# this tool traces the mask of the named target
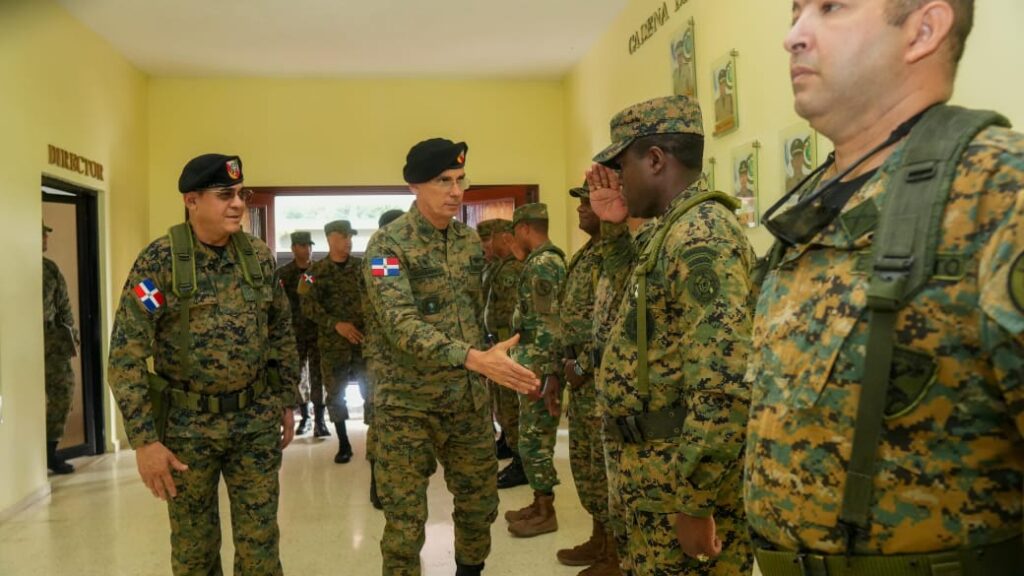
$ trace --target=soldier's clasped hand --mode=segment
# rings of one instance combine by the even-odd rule
[[[540,386],[540,382],[533,372],[512,360],[507,352],[520,341],[518,333],[507,340],[498,343],[486,351],[471,349],[468,354],[465,363],[466,368],[478,373],[499,384],[524,394],[536,393]]]

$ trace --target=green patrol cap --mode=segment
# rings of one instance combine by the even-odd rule
[[[336,220],[326,224],[324,228],[325,235],[329,235],[332,233],[340,233],[349,236],[357,235],[357,231],[354,230],[348,220]]]
[[[569,191],[570,196],[577,198],[585,198],[589,199],[590,195],[589,183],[585,179],[583,183],[580,187],[571,188]]]
[[[483,239],[491,237],[495,231],[495,225],[498,221],[495,219],[489,219],[478,222],[476,230],[481,239]]]
[[[54,228],[47,226],[44,221],[42,224],[42,231],[44,234],[48,234],[52,232]]]
[[[495,219],[494,227],[492,232],[493,234],[502,233],[513,233],[514,227],[512,221],[507,219]]]
[[[299,231],[291,233],[290,237],[292,245],[310,245],[314,244],[309,231]]]
[[[677,95],[652,99],[629,107],[615,115],[610,122],[612,144],[593,158],[594,161],[606,165],[612,165],[616,157],[639,137],[660,134],[675,134],[686,133],[704,137],[701,110],[696,100],[686,96]]]
[[[520,206],[515,209],[512,222],[513,226],[517,225],[520,221],[535,220],[548,220],[548,212],[546,204],[542,203],[531,203]]]

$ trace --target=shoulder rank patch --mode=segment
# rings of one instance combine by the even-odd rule
[[[687,264],[689,271],[686,281],[687,291],[695,301],[703,305],[710,303],[717,297],[720,291],[720,280],[713,264],[717,256],[714,250],[706,247],[697,247],[686,251],[681,256]]]
[[[1008,276],[1009,280],[1008,292],[1014,304],[1019,312],[1024,313],[1024,252],[1021,252],[1015,259],[1011,266]]]
[[[383,277],[400,276],[400,266],[398,258],[394,257],[387,257],[383,258],[371,258],[371,271],[373,276],[378,277]]]
[[[150,278],[146,278],[134,286],[133,291],[148,312],[154,312],[165,304],[165,300],[164,295]]]

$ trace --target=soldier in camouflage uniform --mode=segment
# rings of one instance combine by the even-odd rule
[[[569,190],[571,197],[580,199],[577,209],[580,229],[590,236],[586,244],[574,254],[568,266],[566,283],[560,298],[560,317],[563,330],[559,349],[564,350],[563,373],[569,385],[569,453],[573,479],[581,502],[592,518],[592,534],[587,541],[572,548],[557,551],[557,558],[563,564],[571,566],[584,566],[596,564],[605,557],[608,516],[608,496],[603,443],[601,435],[602,423],[598,415],[596,393],[593,379],[595,292],[601,269],[600,222],[590,206],[589,187],[584,181],[583,186]]]
[[[953,92],[956,67],[971,26],[972,2],[868,2],[839,21],[823,17],[817,5],[797,0],[785,45],[791,56],[796,111],[835,144],[835,156],[791,194],[803,198],[793,207],[765,220],[777,238],[757,303],[749,377],[753,387],[745,498],[759,565],[765,576],[790,576],[800,561],[823,574],[863,575],[970,574],[993,576],[1020,574],[1024,567],[1024,285],[1024,135],[996,125],[961,132],[955,123],[931,119],[955,111],[942,105]],[[949,186],[926,236],[916,224],[923,214],[890,207]],[[921,261],[921,285],[897,302],[882,287],[906,280]],[[959,141],[963,148],[946,156],[934,154],[934,146]],[[901,167],[923,149],[934,163]],[[810,203],[834,208],[824,219]],[[853,454],[867,449],[869,468]]]
[[[444,468],[446,484],[454,499],[455,558],[458,576],[479,576],[490,550],[490,528],[497,511],[496,467],[489,399],[484,377],[523,392],[534,392],[540,384],[529,370],[515,364],[506,353],[519,339],[515,336],[484,351],[482,323],[483,302],[480,283],[485,260],[476,233],[453,218],[459,213],[466,183],[464,165],[467,145],[437,138],[417,143],[408,154],[403,176],[417,199],[408,212],[373,235],[367,248],[364,272],[370,312],[380,328],[383,361],[374,380],[375,424],[377,431],[377,486],[386,519],[381,545],[384,575],[419,575],[421,570],[419,554],[424,543],[427,514],[427,486],[439,460]]]
[[[621,498],[616,525],[624,527],[624,565],[632,575],[750,575],[752,559],[740,497],[745,427],[749,405],[749,389],[743,380],[750,343],[752,295],[749,271],[754,261],[753,251],[733,212],[737,205],[731,197],[709,192],[701,174],[704,139],[699,105],[687,96],[675,96],[642,102],[620,112],[611,121],[612,144],[594,159],[598,162],[588,174],[592,205],[603,221],[604,268],[612,277],[627,275],[626,290],[603,353],[598,379],[607,453],[609,491]],[[660,218],[640,244],[633,244],[624,224],[627,215]],[[621,169],[623,186],[610,166]]]
[[[531,368],[536,376],[544,382],[543,394],[520,397],[520,430],[519,453],[534,496],[533,502],[524,508],[506,513],[509,531],[516,537],[530,537],[555,531],[558,527],[554,507],[554,487],[560,483],[552,461],[561,409],[560,377],[562,372],[562,352],[558,347],[562,340],[558,297],[564,287],[566,276],[564,253],[550,242],[548,235],[548,216],[546,204],[535,203],[516,207],[513,218],[515,238],[521,249],[529,254],[524,262],[517,287],[517,303],[513,318],[513,328],[520,336],[520,345],[513,350],[513,357],[518,363]]]
[[[486,300],[494,280],[494,274],[502,263],[495,249],[495,243],[496,229],[500,222],[499,218],[479,221],[476,229],[480,239],[486,263],[482,275],[482,292]],[[515,455],[507,443],[506,430],[502,427],[501,433],[495,443],[496,455],[499,460],[510,458]],[[488,386],[491,397],[491,404],[494,409],[494,418],[498,422],[498,413],[496,408],[499,404],[499,396],[502,386],[489,382]],[[499,340],[492,339],[492,334],[488,331],[486,336],[491,345]],[[486,310],[485,312],[485,330],[486,326]]]
[[[275,275],[287,294],[290,306],[293,329],[296,335],[300,366],[302,371],[300,390],[302,394],[302,402],[300,406],[301,419],[296,429],[296,436],[308,433],[312,427],[309,410],[310,400],[323,411],[324,397],[320,365],[320,356],[317,344],[317,325],[302,314],[298,289],[303,284],[309,282],[310,278],[307,274],[312,263],[311,259],[313,242],[310,233],[305,230],[290,234],[291,244],[294,260],[277,269]]]
[[[207,153],[187,163],[178,182],[190,220],[150,244],[139,255],[128,277],[114,321],[108,371],[109,383],[121,409],[129,441],[135,450],[140,476],[155,496],[168,501],[174,575],[221,575],[218,487],[223,476],[230,501],[235,553],[235,574],[281,574],[277,517],[282,450],[294,436],[293,409],[298,400],[299,369],[287,297],[273,277],[275,265],[270,249],[261,241],[239,231],[246,198],[252,193],[242,189],[241,161],[238,157]],[[159,420],[151,402],[150,385],[158,380],[168,384],[169,411],[163,438],[158,433]],[[175,279],[172,261],[190,253],[193,265],[177,271],[194,272],[192,292]],[[148,374],[147,360],[151,360],[156,375]],[[176,234],[183,244],[171,241]]]
[[[511,325],[517,298],[518,279],[522,269],[522,262],[513,254],[512,247],[514,242],[512,221],[498,218],[493,226],[493,249],[497,263],[492,273],[493,278],[485,289],[485,329],[490,339],[501,342],[512,335]],[[519,397],[513,390],[491,383],[493,410],[511,452],[512,461],[498,473],[498,489],[510,488],[528,483],[518,450],[519,436]]]
[[[362,355],[363,329],[363,300],[365,291],[361,273],[362,258],[351,256],[352,238],[356,233],[347,219],[328,222],[324,229],[330,247],[328,256],[314,264],[308,273],[309,281],[300,285],[299,291],[303,313],[318,325],[317,341],[320,352],[321,374],[327,388],[327,408],[338,435],[339,445],[334,461],[340,464],[349,463],[353,454],[346,427],[346,421],[349,416],[345,395],[349,382],[354,380],[360,383],[360,389],[365,400],[365,366]],[[323,406],[315,407],[317,427],[323,422]],[[317,436],[328,435],[318,431]]]
[[[65,279],[56,263],[43,257],[43,283],[44,357],[46,405],[47,468],[56,474],[69,474],[74,472],[74,467],[56,454],[57,446],[63,434],[67,418],[70,411],[74,389],[74,377],[70,359],[75,356],[78,337]],[[48,249],[48,235],[53,229],[43,224],[43,253]]]
[[[366,441],[366,458],[370,463],[371,469],[370,492],[370,500],[375,509],[383,510],[376,487],[377,431],[374,415],[374,395],[375,383],[380,377],[381,372],[385,369],[389,360],[385,354],[385,343],[375,316],[364,308],[365,339],[363,345],[363,354],[366,365],[366,392],[364,408],[364,422],[367,426]],[[382,228],[404,214],[403,210],[393,209],[382,213],[378,221],[378,228]],[[364,303],[368,302],[368,297],[364,296]],[[364,281],[364,288],[368,286]]]

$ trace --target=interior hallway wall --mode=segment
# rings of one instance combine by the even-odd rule
[[[3,398],[3,422],[0,426],[0,514],[48,490],[45,457],[41,265],[41,174],[45,174],[99,191],[101,302],[108,312],[148,231],[145,188],[147,181],[147,149],[146,78],[106,43],[49,0],[4,0],[0,5],[0,111],[0,192],[4,208],[0,213],[0,229],[4,230],[5,274],[0,275],[0,388]],[[103,181],[47,164],[50,143],[100,163],[105,167]],[[107,440],[116,435],[108,415]],[[108,318],[103,319],[102,332],[109,332]]]
[[[716,187],[726,191],[733,189],[729,176],[733,148],[757,139],[759,143],[761,213],[783,194],[779,131],[802,120],[793,111],[787,54],[781,45],[791,22],[790,2],[743,0],[632,0],[595,46],[565,79],[567,181],[579,181],[592,156],[609,143],[609,120],[614,114],[633,103],[672,93],[670,42],[692,17],[695,22],[698,98],[704,111],[707,157],[717,157]],[[972,107],[997,109],[1008,116],[1018,129],[1024,128],[1024,78],[1018,56],[1024,52],[1024,38],[1017,30],[1024,21],[1024,3],[1019,0],[988,0],[976,3],[975,25],[962,63],[953,102]],[[737,49],[740,127],[735,132],[713,138],[714,106],[711,72],[713,61]],[[670,17],[632,56],[629,52],[629,39],[645,20],[664,5]],[[749,231],[757,252],[764,253],[772,239],[762,226]],[[824,159],[831,145],[819,136],[819,159]],[[582,245],[582,235],[575,234],[572,245]]]

